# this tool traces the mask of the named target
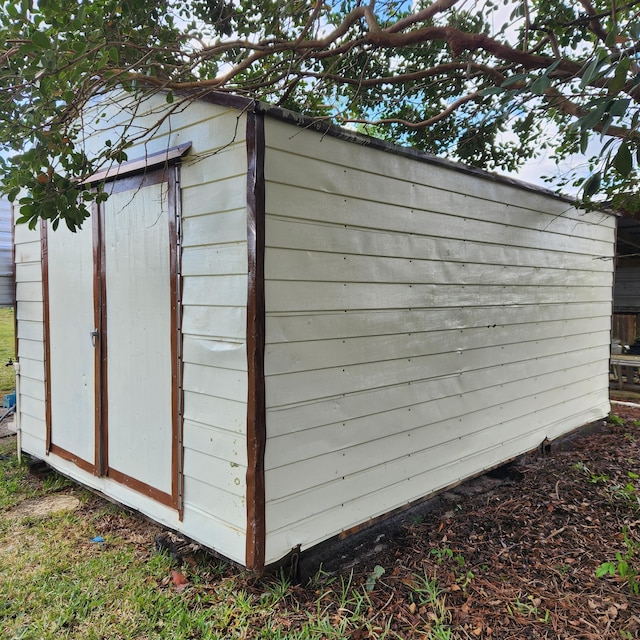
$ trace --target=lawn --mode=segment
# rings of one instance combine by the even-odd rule
[[[7,393],[11,393],[15,387],[15,372],[13,366],[4,366],[11,360],[15,360],[15,344],[14,337],[15,333],[14,324],[14,312],[13,308],[0,308],[0,399]]]

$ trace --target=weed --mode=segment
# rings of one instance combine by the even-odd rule
[[[610,414],[607,419],[608,423],[613,425],[620,426],[624,425],[625,422],[624,419],[619,416],[615,414]]]
[[[353,571],[351,571],[347,579],[341,575],[340,580],[341,588],[338,594],[339,595],[338,604],[339,609],[346,609],[348,605],[349,601],[349,593],[350,595],[353,579]]]
[[[623,527],[622,533],[626,549],[623,553],[617,551],[615,561],[610,561],[602,563],[596,570],[596,577],[613,576],[618,575],[622,580],[627,582],[630,591],[635,595],[640,595],[640,578],[638,574],[638,569],[636,565],[636,555],[640,548],[640,543],[632,539],[629,535],[627,527]]]
[[[431,549],[430,554],[436,558],[436,563],[440,566],[446,561],[450,561],[453,565],[453,571],[456,576],[456,583],[464,590],[475,576],[475,574],[471,571],[462,571],[463,568],[466,562],[464,558],[461,554],[455,552],[451,549],[447,547],[441,548]],[[484,570],[486,570],[486,565],[483,565]]]
[[[475,574],[469,570],[464,573],[456,578],[457,583],[461,588],[463,590],[467,589],[466,588],[475,577]]]
[[[609,481],[609,476],[605,474],[596,473],[592,471],[588,466],[581,461],[579,461],[573,465],[573,469],[583,473],[587,476],[588,482],[593,483],[591,484],[605,483]]]
[[[375,588],[376,582],[385,574],[385,570],[381,565],[376,565],[373,570],[368,576],[366,582],[366,590],[370,592]]]
[[[284,570],[280,570],[278,575],[267,582],[267,590],[261,595],[261,600],[264,605],[271,607],[284,600],[290,588],[291,583]]]
[[[608,488],[613,498],[626,503],[636,508],[640,507],[640,499],[633,481],[639,478],[637,474],[630,472],[628,474],[630,481],[620,485],[613,485]]]
[[[507,605],[507,610],[510,615],[520,614],[520,615],[528,617],[534,617],[539,622],[544,623],[548,623],[550,619],[550,612],[547,608],[540,612],[541,599],[533,596],[529,595],[525,601],[521,601],[518,596],[513,604],[514,605]]]
[[[439,548],[435,549],[431,549],[430,554],[436,557],[436,561],[438,565],[442,565],[445,559],[450,559],[460,568],[464,567],[465,561],[463,556],[454,552],[454,551],[446,547],[441,549]]]
[[[414,602],[420,607],[424,606],[427,610],[426,614],[429,621],[430,633],[428,637],[434,640],[447,640],[451,638],[451,616],[446,606],[446,602],[444,594],[437,581],[436,575],[430,577],[426,572],[422,575],[414,575],[415,580],[411,587],[412,591],[411,596]]]

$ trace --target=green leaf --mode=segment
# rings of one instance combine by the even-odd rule
[[[366,582],[366,591],[372,591],[375,587],[376,581],[384,575],[385,570],[381,565],[376,565],[373,570],[368,576]]]
[[[625,115],[628,109],[632,99],[626,98],[616,100],[610,105],[608,110],[611,115],[621,117]]]
[[[516,74],[511,76],[504,81],[501,85],[502,88],[510,86],[519,82],[525,81],[529,79],[529,74]]]
[[[631,61],[630,57],[622,57],[618,63],[613,77],[609,84],[609,90],[611,94],[616,94],[620,92],[625,85],[626,77],[630,67]]]
[[[31,37],[31,42],[36,46],[42,49],[50,49],[52,45],[50,40],[48,36],[44,33],[40,31],[34,31]]]
[[[531,92],[536,95],[543,95],[546,89],[550,86],[551,82],[547,75],[542,75],[536,79],[534,83],[530,87]]]
[[[497,94],[504,93],[504,89],[501,87],[488,87],[479,91],[479,95],[483,97],[486,96]]]
[[[170,91],[168,91],[166,95],[166,102],[170,104],[173,103],[174,99],[173,93]]]
[[[580,136],[580,152],[584,154],[587,150],[590,136],[589,135],[589,131],[585,129],[581,131]]]
[[[584,88],[596,79],[600,73],[601,68],[609,58],[605,57],[601,57],[600,51],[598,54],[587,67],[583,75],[580,83],[580,87]]]
[[[560,58],[554,62],[548,67],[546,69],[544,73],[547,76],[551,74],[555,69],[559,67],[559,65],[563,62],[563,58]]]
[[[619,34],[618,29],[616,24],[610,30],[606,37],[605,44],[608,47],[614,47],[616,43],[616,39]]]
[[[600,105],[590,110],[587,115],[579,119],[580,125],[582,129],[591,129],[595,127],[601,120],[606,108],[608,103],[602,102]]]
[[[620,146],[616,155],[613,161],[613,165],[617,172],[623,177],[629,176],[633,168],[633,157],[625,140],[620,145]]]
[[[600,172],[596,172],[585,181],[583,188],[583,197],[587,199],[594,195],[599,190],[601,183],[601,176]]]
[[[615,575],[616,567],[615,563],[611,562],[605,562],[598,567],[596,571],[596,577],[600,578],[606,575],[611,575],[611,576]]]

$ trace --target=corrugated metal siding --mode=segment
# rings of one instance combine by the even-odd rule
[[[36,457],[43,458],[45,454],[46,440],[44,367],[42,278],[40,232],[39,227],[32,232],[26,225],[15,225],[15,244],[18,352],[17,357],[20,363],[21,398],[19,402],[23,449]]]
[[[608,374],[614,222],[606,216],[577,212],[554,198],[373,150],[267,119],[266,185],[266,368],[267,416],[266,482],[267,562],[274,561],[297,543],[307,546],[537,446],[540,442],[607,414],[608,408]]]
[[[7,199],[0,199],[0,306],[12,306],[14,303],[14,274],[12,250],[12,227],[11,204]]]
[[[627,312],[636,313],[640,313],[640,265],[626,266],[624,259],[620,259],[616,268],[614,291],[614,310],[619,313]]]

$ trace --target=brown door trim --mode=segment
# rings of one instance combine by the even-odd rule
[[[173,507],[178,510],[180,521],[183,516],[183,402],[182,315],[181,234],[180,165],[175,165],[172,169],[172,178],[169,182],[169,201],[174,208],[169,214],[171,309],[171,342],[172,364],[172,412],[174,428],[172,440],[172,489]]]
[[[104,262],[104,247],[101,241],[103,225],[103,212],[101,206],[94,204],[92,212],[93,246],[94,280],[94,329],[97,333],[96,338],[94,366],[95,392],[95,457],[98,475],[104,476],[108,467],[108,452],[106,440],[106,423],[107,389],[102,383],[106,375],[106,357],[107,339],[104,320],[106,316],[106,295],[102,273],[102,266]]]

